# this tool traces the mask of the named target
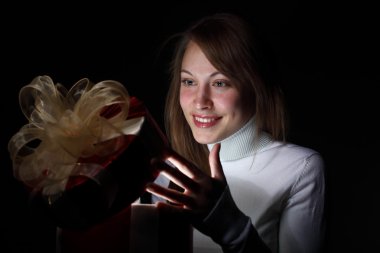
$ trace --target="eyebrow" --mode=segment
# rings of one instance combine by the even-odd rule
[[[223,75],[221,72],[217,71],[213,73],[209,76],[212,77],[213,77],[219,74]],[[181,73],[183,72],[188,74],[192,76],[193,76],[191,72],[184,69],[183,70],[182,68]]]

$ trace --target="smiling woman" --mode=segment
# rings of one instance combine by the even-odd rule
[[[253,115],[253,111],[245,113],[239,91],[232,81],[220,72],[209,62],[199,46],[195,42],[190,42],[185,53],[182,64],[180,96],[180,104],[183,109],[184,115],[192,131],[194,137],[197,142],[203,144],[214,143],[226,138],[234,132],[249,119]],[[213,106],[216,110],[210,110]]]
[[[178,39],[171,67],[171,81],[167,97],[165,111],[165,124],[171,147],[156,165],[162,172],[155,184],[148,184],[147,191],[157,195],[168,207],[190,218],[194,228],[194,253],[230,252],[279,252],[283,253],[318,252],[322,249],[324,241],[324,204],[325,196],[324,163],[320,154],[316,150],[286,142],[286,123],[284,103],[281,91],[278,85],[265,78],[257,53],[255,33],[251,33],[251,28],[241,17],[227,13],[217,13],[200,19],[182,33],[173,36]]]
[[[373,148],[379,137],[377,133],[380,126],[376,121],[378,112],[379,57],[379,38],[377,34],[380,15],[374,1],[224,1],[211,1],[173,2],[169,8],[162,8],[162,2],[146,3],[126,7],[114,3],[110,4],[72,5],[66,1],[56,5],[48,4],[39,5],[37,1],[23,2],[21,9],[20,2],[10,2],[5,10],[9,15],[1,15],[2,47],[2,82],[4,86],[0,109],[3,121],[0,138],[2,168],[0,178],[3,217],[2,224],[4,233],[0,252],[54,252],[55,229],[42,213],[31,215],[28,208],[29,200],[23,185],[14,178],[6,143],[26,119],[20,110],[17,96],[19,89],[37,75],[48,74],[65,83],[71,83],[85,76],[97,81],[109,79],[118,80],[129,85],[131,93],[144,100],[156,119],[161,123],[168,78],[165,64],[155,62],[155,50],[160,42],[175,32],[184,28],[184,24],[216,10],[226,10],[241,14],[265,36],[264,46],[268,47],[278,72],[269,71],[269,77],[279,77],[287,102],[291,123],[287,140],[313,149],[321,153],[326,162],[328,197],[327,252],[370,252],[379,245],[378,234],[378,195],[378,148]],[[224,66],[218,59],[235,55],[226,49],[239,50],[240,46],[219,48],[214,58],[212,53],[206,54],[208,46],[199,46],[215,68],[231,80],[245,78],[244,83],[252,83],[244,77],[248,68],[241,61],[223,60],[232,64]],[[187,141],[192,135],[190,128],[171,138],[172,147],[187,158],[197,164],[202,164],[203,156],[194,143]],[[247,215],[252,213],[244,210],[260,207],[260,201],[250,201],[250,192],[236,192],[229,183],[235,202]],[[275,173],[266,177],[264,187],[259,184],[250,184],[251,191],[265,199],[267,189],[280,184],[281,174]],[[264,175],[253,169],[266,170],[265,163],[256,156],[247,157],[242,166],[233,165],[235,171],[249,167],[252,174]],[[227,156],[235,158],[239,143],[232,145],[222,144],[220,156],[225,160]],[[222,44],[234,39],[229,32],[215,38]],[[265,224],[257,218],[253,223],[263,237]],[[203,38],[216,36],[218,30],[205,29]],[[234,183],[235,187],[248,181],[248,175],[241,172],[241,182]],[[168,116],[174,122],[185,122],[185,116]],[[206,165],[197,166],[202,170],[208,171],[208,160]],[[177,125],[172,123],[170,132],[175,133]],[[259,51],[255,45],[253,60]],[[239,87],[240,82],[232,81],[233,86]],[[180,107],[179,100],[171,105]],[[163,63],[170,55],[165,53]],[[172,91],[168,96],[180,94]],[[179,88],[182,81],[176,80]],[[168,46],[167,53],[174,48]],[[152,62],[156,71],[151,70]],[[285,165],[281,163],[277,166],[281,168]],[[244,153],[254,152],[249,149]]]

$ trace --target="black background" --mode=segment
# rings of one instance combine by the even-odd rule
[[[18,93],[21,87],[27,84],[37,75],[50,75],[54,81],[69,87],[84,76],[95,82],[111,79],[124,83],[131,94],[143,100],[162,127],[163,104],[167,87],[166,62],[165,54],[158,55],[158,48],[168,36],[185,28],[189,22],[206,14],[218,11],[231,11],[241,14],[261,29],[265,33],[267,46],[272,50],[272,60],[279,70],[277,74],[281,81],[289,105],[291,121],[290,141],[319,150],[326,160],[327,189],[327,252],[363,252],[379,248],[379,185],[377,176],[379,168],[379,135],[377,93],[379,82],[379,19],[378,8],[366,1],[270,1],[189,2],[179,3],[120,2],[114,5],[111,1],[79,5],[57,2],[53,5],[32,3],[16,3],[1,7],[1,117],[1,215],[2,241],[0,246],[2,252],[37,252],[41,250],[54,251],[54,236],[51,225],[30,217],[27,208],[27,197],[21,184],[14,180],[7,147],[8,140],[26,122],[18,103]]]

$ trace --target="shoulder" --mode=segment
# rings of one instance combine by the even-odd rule
[[[269,143],[266,147],[261,150],[261,152],[266,153],[274,153],[278,155],[280,157],[286,157],[288,161],[289,160],[296,159],[306,159],[321,162],[323,162],[323,158],[319,152],[311,148],[299,145],[292,143],[287,143],[276,141],[272,141],[274,142]]]
[[[279,168],[286,173],[290,173],[297,177],[301,177],[307,174],[313,177],[323,177],[324,171],[324,160],[321,154],[317,151],[311,148],[310,148],[292,143],[286,143],[275,141],[270,143],[260,152],[267,162],[270,163],[279,169]]]

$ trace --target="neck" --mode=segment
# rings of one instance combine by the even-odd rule
[[[271,140],[270,136],[264,132],[257,136],[257,132],[255,128],[255,119],[253,116],[245,125],[236,132],[230,136],[219,142],[221,143],[220,158],[221,161],[227,161],[239,159],[252,155],[261,149],[268,144]],[[207,144],[210,151],[215,143],[213,144]]]

